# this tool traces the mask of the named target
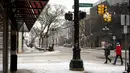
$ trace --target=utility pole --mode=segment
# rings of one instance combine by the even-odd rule
[[[79,47],[79,0],[74,0],[74,44],[73,53],[73,57],[70,63],[70,70],[77,71],[83,71],[84,70],[83,63],[83,62],[80,57],[80,53],[81,49]]]

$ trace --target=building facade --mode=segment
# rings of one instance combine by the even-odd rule
[[[87,19],[86,28],[88,28],[88,27],[91,28],[91,33],[92,42],[95,42],[91,44],[93,45],[91,46],[97,47],[101,46],[101,42],[104,41],[105,41],[109,42],[113,44],[114,40],[113,37],[114,36],[116,36],[116,40],[114,41],[118,42],[120,42],[124,47],[125,43],[124,45],[125,40],[124,36],[123,27],[121,24],[121,15],[124,14],[128,15],[129,12],[127,7],[129,6],[128,2],[129,4],[128,0],[106,0],[108,1],[104,0],[102,0],[98,2],[94,4],[94,5],[90,10],[90,18]],[[108,6],[108,11],[112,16],[112,21],[108,23],[104,22],[103,17],[102,15],[97,14],[97,7],[99,4],[103,4]],[[128,35],[127,39],[127,41],[128,39],[127,44],[130,44],[129,31],[129,25],[128,28],[128,32],[127,37]],[[86,31],[90,31],[90,29],[86,29]],[[88,22],[91,22],[91,27],[90,27],[90,23]],[[90,33],[88,34],[86,35],[88,36],[90,35]],[[106,28],[109,30],[104,30]]]

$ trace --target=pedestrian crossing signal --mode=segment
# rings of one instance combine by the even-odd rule
[[[80,20],[85,18],[86,16],[86,12],[80,12],[79,14],[79,18]]]
[[[65,13],[65,19],[69,21],[72,21],[73,19],[73,14],[71,13]]]

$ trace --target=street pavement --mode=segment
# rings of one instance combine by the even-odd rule
[[[71,59],[72,59],[73,51],[72,51],[72,48],[62,47],[61,46],[57,46],[55,47],[55,51],[52,52],[48,52],[48,51],[47,52],[41,51],[41,52],[33,52],[33,53],[32,52],[29,53],[29,52],[28,53],[20,53],[20,54],[18,54],[18,69],[23,69],[23,72],[21,72],[21,73],[26,73],[27,72],[28,73],[32,72],[32,73],[122,73],[124,71],[124,65],[122,66],[120,65],[120,60],[117,62],[117,65],[112,65],[113,61],[114,61],[115,53],[114,51],[111,51],[111,54],[110,57],[112,59],[112,62],[107,64],[104,64],[104,61],[105,61],[105,57],[104,57],[104,50],[100,50],[95,48],[95,49],[86,49],[86,48],[81,48],[81,59],[83,60],[84,64],[85,71],[71,71],[69,70],[69,64]],[[0,70],[2,70],[2,55],[0,56]],[[30,71],[30,72],[27,72],[26,70]],[[123,54],[123,57],[124,57],[124,54]],[[24,72],[24,69],[26,72]],[[17,73],[20,73],[20,72],[17,72]],[[21,70],[20,70],[21,71]]]

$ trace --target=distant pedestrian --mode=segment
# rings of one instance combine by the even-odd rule
[[[104,51],[104,53],[106,60],[104,63],[106,64],[108,60],[111,62],[111,59],[109,58],[110,52],[111,47],[110,44],[106,44]]]
[[[121,61],[121,65],[123,65],[122,54],[122,48],[120,44],[118,42],[116,45],[116,51],[115,49],[116,55],[115,60],[113,64],[116,65],[116,62],[119,55]]]

